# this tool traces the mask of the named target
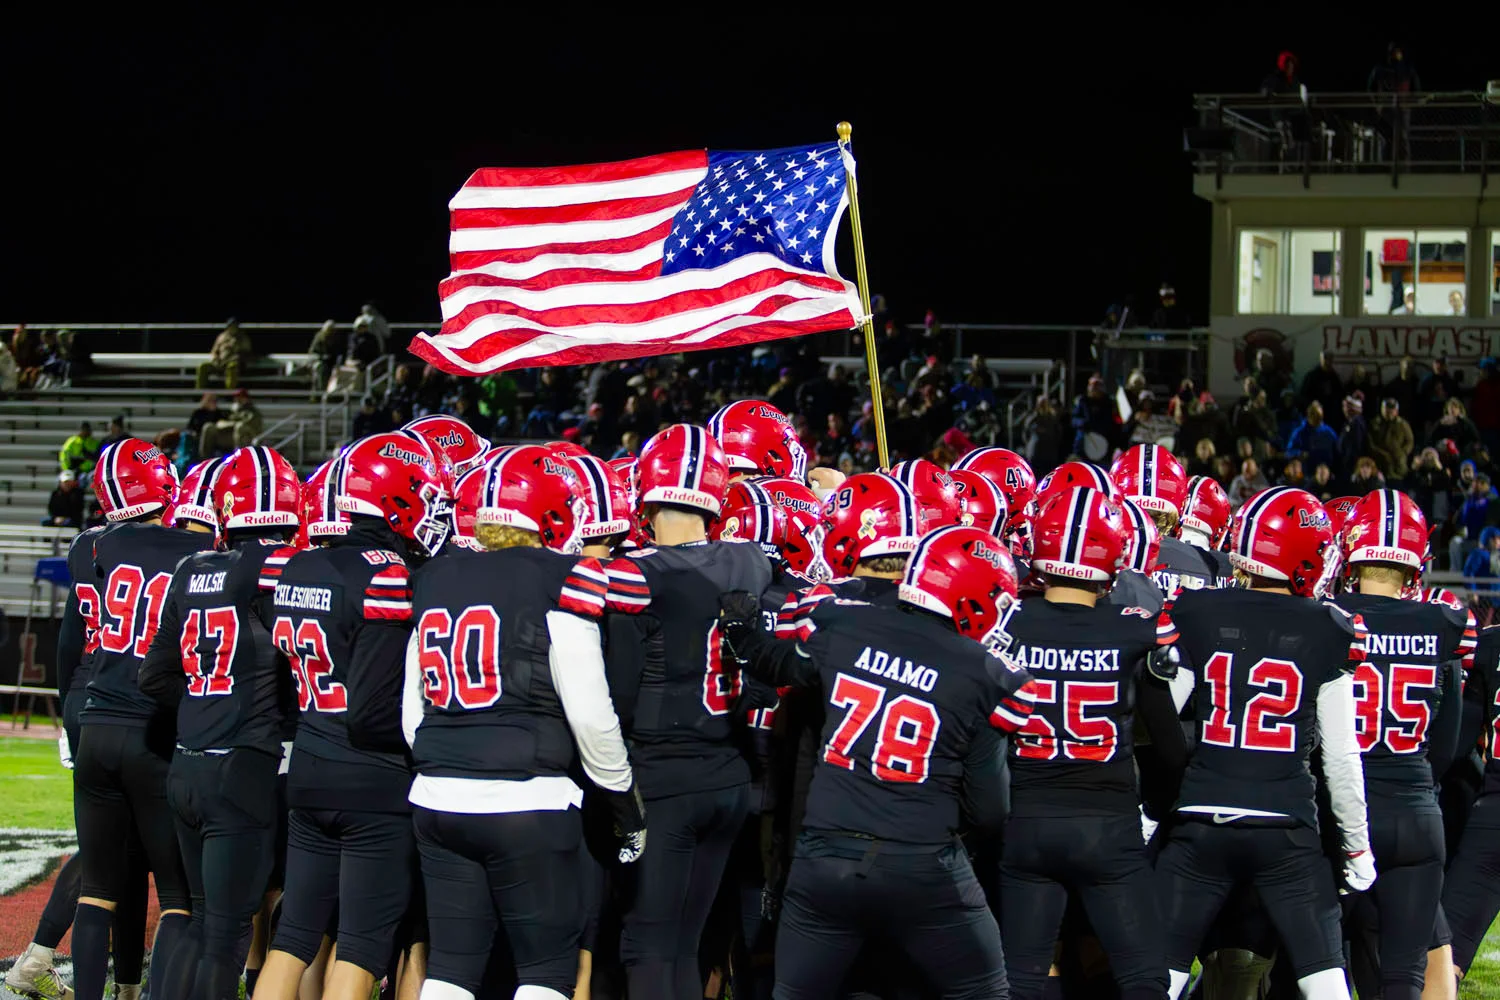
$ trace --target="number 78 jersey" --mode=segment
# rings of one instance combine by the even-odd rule
[[[1199,736],[1179,793],[1178,811],[1284,816],[1316,829],[1315,782],[1307,764],[1317,733],[1317,698],[1323,686],[1353,673],[1364,660],[1366,631],[1361,621],[1335,606],[1309,599],[1237,589],[1183,591],[1174,602],[1172,616],[1180,635],[1180,647],[1195,673],[1194,699]]]

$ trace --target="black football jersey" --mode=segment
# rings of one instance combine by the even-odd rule
[[[740,711],[744,680],[732,657],[724,655],[718,626],[720,593],[739,590],[761,595],[772,580],[770,563],[756,544],[741,542],[707,542],[634,551],[619,562],[640,572],[639,583],[624,584],[620,572],[611,572],[611,595],[623,586],[640,586],[650,596],[629,618],[635,635],[612,628],[609,653],[612,689],[629,704],[629,746],[636,779],[645,799],[746,784],[751,779]]]
[[[1004,625],[1012,638],[1009,655],[1031,675],[1034,709],[1009,748],[1013,815],[1092,815],[1134,812],[1138,808],[1132,736],[1136,687],[1148,655],[1159,645],[1169,645],[1178,639],[1171,617],[1157,608],[1100,603],[1094,606],[1048,602],[1038,597],[1024,601]]]
[[[98,649],[94,674],[87,687],[88,698],[81,717],[84,724],[103,722],[143,725],[162,717],[161,704],[138,688],[138,672],[159,626],[167,592],[177,565],[187,556],[214,548],[214,535],[132,521],[109,526],[95,537],[91,580],[96,588],[99,605]],[[75,590],[83,601],[85,592]]]
[[[804,825],[808,829],[849,832],[904,843],[935,844],[950,840],[960,827],[960,806],[966,756],[981,731],[992,727],[1011,732],[1023,726],[1032,707],[1028,673],[929,615],[902,606],[899,610],[840,598],[822,602],[811,615],[811,632],[801,640],[797,683],[819,688],[825,713],[821,755],[809,789]]]
[[[1153,612],[1160,612],[1164,606],[1166,599],[1153,577],[1134,570],[1124,569],[1118,572],[1108,595],[1108,601],[1111,605],[1128,608],[1144,608]]]
[[[1169,600],[1178,591],[1208,589],[1214,588],[1217,574],[1216,566],[1209,553],[1195,547],[1175,537],[1163,537],[1160,541],[1159,561],[1152,574],[1162,595]]]
[[[575,744],[551,675],[548,612],[564,611],[598,621],[605,614],[607,575],[598,559],[568,556],[540,548],[513,548],[441,558],[426,563],[413,577],[413,620],[422,681],[422,716],[412,749],[415,770],[429,776],[513,780],[566,775],[575,758]]]
[[[357,748],[352,742],[348,726],[351,678],[362,668],[358,653],[366,629],[383,642],[399,642],[403,656],[407,633],[380,626],[410,626],[412,611],[410,574],[402,554],[375,546],[363,532],[353,530],[326,545],[301,551],[285,547],[267,558],[262,568],[261,587],[273,593],[272,641],[289,663],[296,689],[299,717],[288,779],[288,805],[305,808],[343,808],[373,811],[406,811],[411,771],[406,754]]]
[[[169,673],[182,698],[177,703],[177,745],[190,750],[249,748],[279,755],[285,716],[294,710],[293,680],[285,657],[272,643],[270,595],[259,587],[264,562],[286,544],[279,540],[251,538],[239,541],[229,552],[198,552],[181,561],[168,590],[160,627],[142,669],[142,688],[148,674]]]
[[[1307,762],[1316,737],[1316,700],[1322,685],[1355,671],[1364,656],[1364,626],[1333,604],[1282,595],[1233,588],[1213,590],[1183,590],[1170,611],[1180,635],[1180,645],[1195,674],[1193,703],[1197,726],[1196,745],[1182,784],[1177,808],[1193,811],[1244,811],[1279,816],[1316,828],[1315,785]]]
[[[99,649],[98,636],[101,602],[99,589],[95,576],[93,557],[95,541],[106,526],[94,526],[80,533],[70,543],[67,560],[71,583],[64,607],[57,646],[59,696],[65,700],[70,692],[83,690],[92,677],[96,655]]]
[[[1459,753],[1468,753],[1480,738],[1488,745],[1483,782],[1483,795],[1500,794],[1500,707],[1500,625],[1492,625],[1479,633],[1477,646],[1465,691],[1465,699],[1477,701],[1482,709],[1485,731],[1483,736],[1460,747]]]
[[[1443,728],[1437,725],[1440,704],[1446,712],[1457,712],[1462,673],[1472,666],[1478,631],[1472,613],[1442,605],[1372,595],[1344,594],[1336,601],[1346,612],[1360,615],[1367,630],[1366,657],[1354,674],[1356,706],[1355,726],[1363,760],[1367,797],[1373,806],[1379,797],[1403,804],[1435,808],[1433,775],[1428,760],[1430,734]],[[1442,755],[1451,760],[1452,747],[1445,747]],[[1453,740],[1456,729],[1450,730],[1448,740]]]

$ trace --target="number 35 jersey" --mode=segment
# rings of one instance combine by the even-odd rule
[[[1171,615],[1180,633],[1180,645],[1195,674],[1193,701],[1198,725],[1196,746],[1184,777],[1178,803],[1179,811],[1286,817],[1316,830],[1315,784],[1307,762],[1317,734],[1318,696],[1323,686],[1351,675],[1364,659],[1364,625],[1335,606],[1309,599],[1237,589],[1183,591],[1175,602]]]
[[[163,716],[162,705],[138,688],[139,670],[159,626],[166,596],[176,567],[186,556],[214,548],[214,535],[142,523],[120,523],[107,528],[95,539],[93,562],[98,603],[98,646],[94,675],[87,688],[88,699],[81,717],[84,723],[147,725]]]
[[[406,754],[356,748],[349,732],[350,688],[372,661],[402,663],[412,612],[410,574],[401,555],[373,545],[353,531],[324,547],[297,552],[284,548],[265,561],[260,587],[274,591],[273,643],[288,661],[295,681],[300,714],[288,778],[288,803],[295,807],[405,813],[411,774]],[[399,680],[390,711],[399,722]]]

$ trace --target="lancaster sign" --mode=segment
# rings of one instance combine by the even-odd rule
[[[1425,372],[1434,358],[1445,357],[1451,370],[1467,385],[1474,385],[1479,359],[1489,356],[1500,357],[1500,319],[1468,320],[1442,317],[1336,318],[1277,316],[1238,316],[1213,320],[1209,364],[1209,387],[1225,407],[1240,395],[1239,375],[1249,369],[1260,349],[1270,350],[1280,370],[1293,372],[1295,383],[1318,363],[1320,352],[1326,352],[1342,375],[1348,376],[1355,365],[1364,365],[1383,383],[1395,375],[1402,357],[1412,356],[1417,368]]]

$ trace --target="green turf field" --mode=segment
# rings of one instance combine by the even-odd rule
[[[0,736],[0,783],[6,805],[4,820],[0,825],[46,829],[60,829],[73,827],[70,773],[59,766],[55,742]],[[1460,988],[1459,997],[1490,1000],[1500,1000],[1500,921],[1481,947],[1470,975]]]

